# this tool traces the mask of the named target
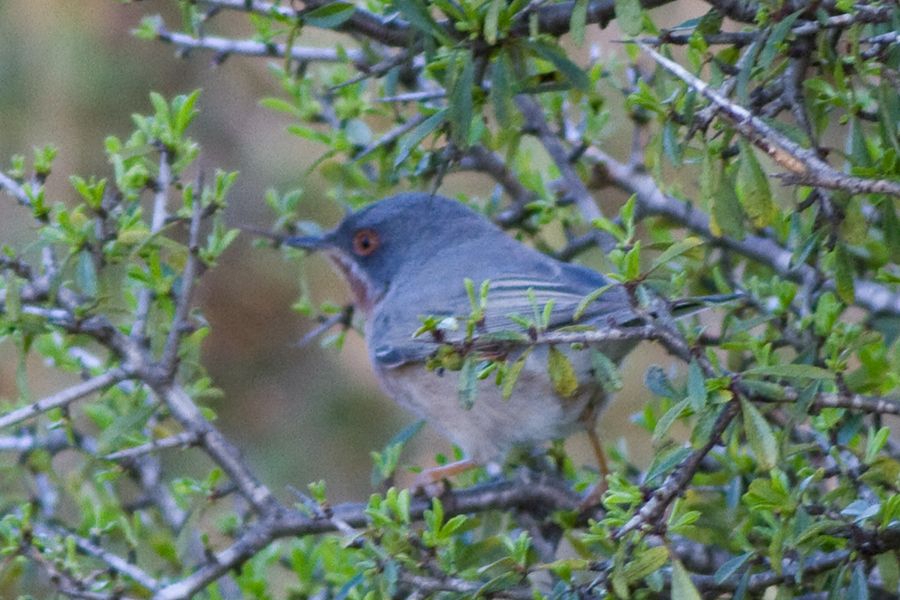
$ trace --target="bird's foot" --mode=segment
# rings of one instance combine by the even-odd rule
[[[411,489],[414,495],[424,495],[430,497],[438,497],[445,493],[449,487],[447,479],[477,466],[475,462],[470,459],[463,459],[454,462],[426,469],[419,473],[412,484]]]

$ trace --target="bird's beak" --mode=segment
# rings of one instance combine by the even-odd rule
[[[282,244],[289,246],[303,249],[311,251],[321,250],[330,246],[327,235],[323,235],[321,236],[301,236],[289,237],[282,240]]]

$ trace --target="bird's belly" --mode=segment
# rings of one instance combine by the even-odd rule
[[[385,391],[402,406],[426,421],[463,450],[466,456],[480,463],[499,462],[513,446],[533,446],[548,440],[565,436],[575,429],[590,400],[602,395],[590,372],[588,352],[574,352],[568,354],[577,374],[579,388],[570,398],[564,398],[555,393],[547,372],[547,348],[538,346],[529,356],[515,384],[511,397],[505,400],[493,377],[477,382],[477,393],[471,407],[465,408],[459,398],[459,372],[446,371],[441,374],[427,371],[422,364],[412,364],[390,369],[376,366]]]

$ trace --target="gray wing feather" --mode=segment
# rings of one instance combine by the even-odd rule
[[[574,314],[587,295],[611,283],[604,276],[585,268],[558,262],[548,258],[542,265],[542,276],[553,276],[539,279],[523,275],[506,273],[490,279],[484,323],[480,331],[490,333],[505,331],[523,332],[522,327],[509,317],[513,314],[531,321],[536,311],[540,315],[549,301],[553,302],[549,325],[551,329],[575,324]],[[433,338],[428,334],[413,339],[413,334],[421,324],[421,318],[430,315],[456,318],[461,329],[447,334],[446,339],[461,339],[471,307],[462,279],[454,285],[452,277],[448,277],[437,300],[424,291],[434,288],[425,283],[396,292],[397,297],[403,298],[402,304],[394,301],[388,294],[371,327],[370,346],[374,358],[384,367],[393,368],[407,363],[424,361],[436,348]],[[576,324],[622,325],[637,318],[629,307],[627,295],[622,287],[614,284],[584,310]],[[411,303],[418,308],[415,313],[398,309]],[[473,277],[477,287],[480,281]]]

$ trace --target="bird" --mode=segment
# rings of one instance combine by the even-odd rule
[[[491,377],[476,382],[474,402],[460,402],[459,378],[445,368],[425,368],[434,362],[439,341],[447,341],[447,329],[414,337],[427,317],[452,326],[458,323],[457,340],[473,310],[471,288],[485,286],[487,295],[475,332],[479,337],[522,329],[522,317],[549,309],[546,330],[576,325],[602,327],[630,325],[641,321],[624,286],[587,267],[558,260],[511,237],[489,219],[459,201],[423,192],[407,192],[388,197],[347,215],[334,229],[320,235],[285,237],[283,244],[324,254],[347,282],[355,306],[365,318],[364,334],[370,362],[385,393],[462,450],[463,460],[423,471],[416,484],[436,483],[474,466],[483,465],[496,472],[513,447],[536,447],[552,439],[564,438],[582,428],[587,431],[604,477],[609,471],[594,424],[611,394],[596,376],[589,352],[568,347],[553,350],[542,343],[519,355],[525,358],[508,399]],[[578,383],[561,391],[549,375],[548,361],[553,352],[564,354]],[[597,348],[616,365],[638,344],[634,339],[607,341]],[[582,304],[590,294],[598,296],[586,306]]]

